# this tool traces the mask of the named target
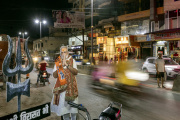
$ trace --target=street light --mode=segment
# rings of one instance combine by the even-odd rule
[[[43,24],[46,24],[46,22],[47,21],[43,20]]]
[[[23,36],[23,41],[24,39],[24,35],[27,35],[29,33],[22,31],[24,32],[18,32],[20,33],[18,34]]]
[[[39,23],[39,20],[35,20],[35,23]]]
[[[24,36],[28,34],[27,32],[23,31],[18,33],[20,34],[18,35],[22,35],[23,39],[24,42]],[[23,55],[24,55],[24,54],[23,53]]]
[[[41,38],[41,25],[42,23],[45,24],[48,22],[45,20],[41,21],[37,19],[36,18],[35,23],[39,24],[38,23],[40,24],[40,40]]]

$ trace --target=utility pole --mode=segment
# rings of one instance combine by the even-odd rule
[[[84,29],[82,29],[82,33],[83,45],[83,60],[85,55],[85,51],[84,46],[85,48],[84,41]]]
[[[91,0],[91,65],[93,62],[93,0]]]

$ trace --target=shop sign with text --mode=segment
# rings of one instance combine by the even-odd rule
[[[146,41],[146,36],[145,35],[143,36],[135,36],[135,41],[139,42],[143,42]]]
[[[155,40],[159,40],[166,39],[164,40],[168,39],[166,40],[179,38],[180,40],[180,31],[176,31],[178,32],[173,32],[163,33],[159,33],[155,34]]]
[[[129,37],[127,36],[122,36],[120,37],[116,37],[115,40],[115,46],[117,46],[123,44],[129,44]]]
[[[97,45],[102,43],[106,44],[107,39],[106,35],[105,37],[97,37]]]

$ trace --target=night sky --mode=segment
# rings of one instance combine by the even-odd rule
[[[19,31],[22,31],[22,29],[26,30],[28,32],[28,36],[30,36],[31,40],[32,40],[36,39],[40,37],[40,29],[39,24],[35,24],[34,20],[37,18],[46,19],[48,23],[46,25],[42,25],[42,37],[44,36],[48,36],[48,28],[49,26],[53,26],[52,11],[53,10],[70,10],[72,4],[68,4],[68,0],[29,0],[27,3],[26,0],[22,1],[10,0],[1,0],[0,5],[0,34],[7,34],[13,37],[18,36]]]

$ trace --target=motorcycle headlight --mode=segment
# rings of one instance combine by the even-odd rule
[[[140,81],[147,81],[149,79],[149,75],[146,73],[137,72],[131,71],[125,71],[125,74],[128,79],[130,79]]]
[[[34,57],[33,60],[36,61],[39,59],[36,57]]]

